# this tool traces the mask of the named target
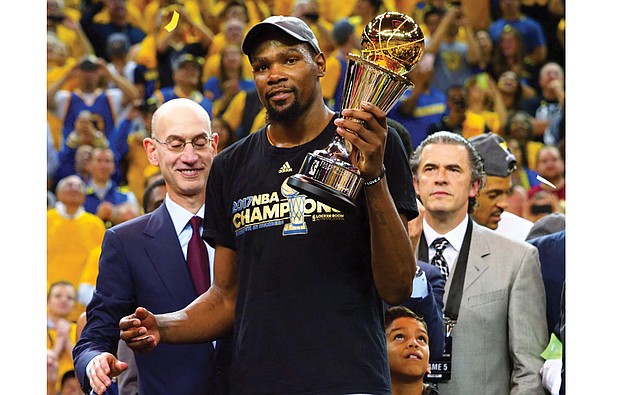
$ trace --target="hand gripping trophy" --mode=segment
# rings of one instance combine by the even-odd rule
[[[415,68],[424,53],[424,36],[416,22],[409,16],[396,12],[387,12],[377,16],[365,27],[361,43],[361,56],[349,53],[342,100],[342,108],[360,109],[362,101],[371,102],[387,113],[408,88],[413,88],[413,84],[403,75]],[[353,147],[343,137],[336,135],[330,144],[324,149],[307,154],[298,174],[288,178],[288,186],[341,210],[355,209],[359,206],[358,197],[364,182],[359,171],[351,162],[350,157]]]

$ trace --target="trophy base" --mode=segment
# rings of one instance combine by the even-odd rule
[[[359,208],[359,203],[357,198],[364,182],[363,178],[359,174],[356,168],[350,164],[331,157],[323,156],[327,153],[320,150],[321,154],[316,153],[308,153],[304,161],[298,174],[289,177],[287,184],[292,188],[342,211],[346,211]]]
[[[301,174],[297,174],[288,178],[287,184],[292,188],[317,200],[325,203],[341,211],[348,211],[359,208],[358,203],[347,196],[313,179]]]

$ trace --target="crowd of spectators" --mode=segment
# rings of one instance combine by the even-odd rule
[[[90,298],[80,294],[80,278],[87,261],[97,262],[103,230],[146,211],[143,204],[145,188],[156,178],[158,169],[148,163],[141,141],[150,134],[152,113],[164,102],[176,98],[188,98],[202,105],[212,118],[214,131],[220,135],[218,151],[264,126],[265,115],[255,89],[250,64],[240,50],[244,34],[251,26],[271,15],[295,15],[311,26],[329,63],[326,77],[322,80],[325,104],[338,111],[346,53],[358,53],[362,30],[373,17],[384,11],[397,11],[413,16],[425,35],[426,52],[416,69],[406,75],[416,86],[405,93],[387,116],[407,128],[412,150],[434,130],[449,130],[470,138],[489,131],[504,137],[517,159],[518,170],[512,175],[514,195],[507,210],[534,222],[543,215],[565,212],[564,0],[529,1],[501,0],[450,1],[446,0],[360,0],[349,2],[302,0],[47,0],[47,110],[48,146],[47,179],[48,209],[48,242],[48,261],[55,265],[48,273],[47,286],[62,285],[72,303],[62,320],[48,320],[48,338],[61,328],[68,338],[76,332],[66,330],[86,307],[79,302]],[[70,394],[61,388],[67,378],[66,354],[76,339],[68,339],[64,348],[53,344],[48,352],[48,373],[56,367],[50,393]],[[169,29],[175,13],[179,15],[176,27]],[[67,234],[68,229],[92,228]]]

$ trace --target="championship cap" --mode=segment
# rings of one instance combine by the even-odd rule
[[[513,173],[516,169],[516,158],[507,147],[505,140],[500,136],[493,133],[486,133],[469,139],[470,142],[479,153],[483,160],[485,173],[489,176],[507,177]]]
[[[253,26],[247,33],[242,44],[242,49],[243,53],[249,56],[252,50],[260,40],[264,40],[268,33],[276,31],[284,33],[298,41],[309,43],[317,53],[321,52],[317,39],[308,25],[302,20],[296,17],[290,16],[272,16],[267,18],[263,21]]]

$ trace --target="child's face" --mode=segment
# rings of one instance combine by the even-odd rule
[[[75,299],[76,297],[75,290],[71,285],[60,284],[55,286],[51,289],[48,301],[48,310],[53,313],[61,317],[66,317],[71,313],[75,305]]]
[[[425,373],[429,372],[429,353],[428,334],[423,324],[419,321],[410,317],[401,317],[394,320],[386,330],[389,362],[392,378],[407,379],[414,378],[422,380]]]

